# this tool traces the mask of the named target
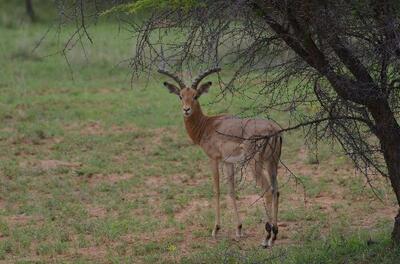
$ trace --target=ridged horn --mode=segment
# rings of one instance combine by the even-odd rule
[[[197,89],[197,87],[201,81],[203,79],[207,76],[213,73],[219,72],[222,69],[218,67],[215,68],[212,68],[207,70],[194,79],[194,80],[191,86],[193,89]]]
[[[185,85],[183,81],[176,75],[166,70],[162,69],[158,69],[158,73],[163,74],[171,78],[178,84],[181,89],[185,88]]]

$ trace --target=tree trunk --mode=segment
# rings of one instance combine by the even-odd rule
[[[30,0],[25,0],[26,11],[32,22],[36,22],[36,16],[33,8],[32,1]]]
[[[400,146],[399,148],[400,136],[397,141],[391,142],[392,146],[388,147],[386,143],[386,149],[384,149],[384,157],[387,165],[388,171],[389,176],[391,184],[396,196],[399,206],[400,204]],[[400,207],[394,222],[394,227],[392,233],[392,238],[394,242],[400,245]]]
[[[400,128],[387,102],[380,102],[373,106],[368,107],[376,123],[376,128],[374,132],[378,138],[382,149],[392,187],[397,199],[398,204],[400,207],[400,135]],[[392,233],[392,239],[398,244],[400,244],[400,210],[395,218],[394,227]]]
[[[393,242],[394,240],[396,244],[400,245],[400,208],[396,217],[395,216],[395,220],[394,227],[392,232],[392,236]]]

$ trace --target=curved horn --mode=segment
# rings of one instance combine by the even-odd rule
[[[207,76],[213,73],[219,72],[222,69],[218,67],[216,68],[212,68],[204,72],[194,79],[194,80],[191,87],[194,89],[196,89],[201,80],[205,78]]]
[[[185,88],[185,84],[184,83],[178,76],[167,71],[167,70],[160,69],[157,71],[161,74],[163,74],[171,78],[175,81],[177,82],[181,89]]]

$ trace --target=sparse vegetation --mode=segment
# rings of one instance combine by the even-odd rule
[[[56,33],[52,31],[45,41],[32,53],[33,48],[48,27],[39,23],[34,25],[23,24],[15,28],[0,27],[1,40],[0,45],[0,90],[0,260],[6,263],[44,262],[105,263],[216,263],[225,261],[229,263],[252,263],[270,260],[277,263],[392,263],[400,257],[400,252],[390,245],[389,228],[395,214],[395,200],[387,182],[378,177],[373,183],[385,203],[378,201],[363,178],[355,174],[349,161],[339,157],[338,152],[327,145],[322,146],[318,163],[310,159],[314,155],[304,147],[300,131],[286,134],[282,160],[302,181],[298,182],[281,166],[279,173],[281,192],[279,241],[276,247],[267,251],[258,247],[261,237],[262,204],[257,195],[250,195],[255,188],[252,180],[245,177],[239,186],[239,207],[244,219],[245,238],[238,242],[234,241],[234,226],[229,203],[222,201],[222,237],[215,242],[210,236],[213,223],[213,210],[211,206],[212,187],[205,157],[201,151],[191,144],[184,131],[178,103],[166,93],[155,76],[148,81],[136,79],[130,84],[130,69],[123,63],[117,64],[129,55],[133,45],[129,34],[115,30],[118,25],[100,24],[91,30],[95,43],[87,46],[87,61],[81,49],[72,49],[68,55],[71,69],[61,55],[46,56],[60,48]],[[215,113],[227,110],[225,101],[209,105],[217,91],[202,98],[206,111]],[[235,100],[229,111],[236,114],[245,103]],[[285,114],[278,114],[273,117],[280,122],[285,122]],[[69,34],[67,29],[60,38]]]

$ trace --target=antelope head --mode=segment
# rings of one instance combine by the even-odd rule
[[[165,87],[169,90],[169,92],[174,94],[178,96],[181,101],[183,114],[186,119],[191,116],[195,109],[199,109],[199,104],[197,99],[203,94],[208,92],[208,90],[212,84],[212,82],[206,82],[199,85],[202,80],[207,76],[213,73],[219,72],[222,69],[218,68],[213,68],[206,71],[201,74],[196,78],[194,80],[190,87],[186,86],[184,82],[176,75],[169,72],[165,70],[159,69],[158,72],[167,76],[173,79],[177,83],[179,87],[173,84],[166,82],[163,83]]]

